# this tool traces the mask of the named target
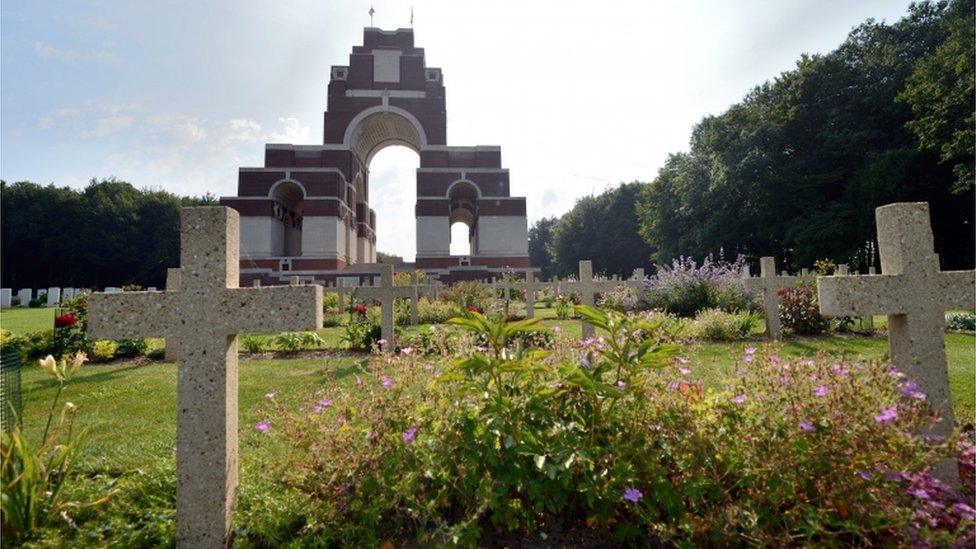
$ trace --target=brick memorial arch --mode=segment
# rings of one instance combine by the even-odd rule
[[[425,66],[424,49],[414,47],[413,29],[389,31],[366,27],[362,46],[354,46],[348,66],[332,66],[322,145],[266,144],[264,167],[239,169],[238,197],[221,197],[221,203],[238,211],[241,218],[241,283],[245,286],[258,279],[265,284],[281,284],[297,274],[303,281],[332,282],[338,277],[376,274],[376,215],[369,205],[369,164],[376,152],[388,146],[402,145],[418,152],[416,220],[416,266],[444,281],[488,278],[511,268],[528,268],[526,198],[510,196],[509,171],[502,167],[499,146],[447,146],[445,92],[441,70]],[[469,226],[470,256],[450,255],[451,224],[461,222]]]

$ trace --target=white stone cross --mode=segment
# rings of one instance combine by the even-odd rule
[[[743,279],[743,283],[747,291],[751,293],[762,293],[762,303],[765,319],[767,337],[773,340],[779,340],[782,336],[782,330],[779,313],[780,299],[778,292],[783,289],[791,287],[805,278],[793,276],[776,276],[775,263],[775,257],[765,256],[760,259],[760,277],[748,277]]]
[[[945,436],[952,432],[954,423],[944,340],[946,310],[955,308],[972,309],[976,300],[976,271],[940,271],[938,255],[934,251],[928,207],[927,203],[897,203],[876,208],[877,235],[882,275],[834,276],[817,278],[821,314],[846,315],[887,314],[891,360],[897,369],[909,375],[924,393],[940,419],[927,430],[926,435]],[[947,458],[936,463],[935,472],[943,481],[958,483],[955,459]]]
[[[525,298],[526,318],[534,318],[535,312],[535,302],[536,292],[544,286],[539,283],[535,275],[535,272],[531,270],[525,270],[525,278],[521,285],[525,292]]]
[[[381,286],[365,286],[356,288],[355,293],[361,296],[381,300],[381,328],[382,338],[388,341],[384,349],[395,350],[395,320],[394,316],[395,310],[394,306],[396,298],[413,298],[415,289],[411,286],[398,286],[394,285],[393,265],[381,264]]]
[[[181,278],[179,291],[91,294],[88,327],[88,338],[137,338],[154,337],[175,338],[181,347],[178,375],[177,440],[177,545],[181,547],[226,547],[235,504],[238,468],[238,364],[237,333],[270,332],[317,329],[322,324],[322,293],[320,285],[239,288],[239,213],[227,207],[194,207],[181,210]]]
[[[613,289],[616,285],[614,282],[597,280],[593,278],[592,264],[591,260],[579,260],[579,280],[572,282],[563,282],[562,284],[570,286],[569,291],[580,294],[582,305],[594,306],[596,296],[600,293]],[[593,336],[595,332],[594,327],[585,321],[582,321],[582,337],[585,339]]]

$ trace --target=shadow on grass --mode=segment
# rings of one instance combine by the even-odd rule
[[[134,363],[117,367],[113,365],[95,366],[83,366],[82,368],[90,372],[97,368],[106,367],[114,369],[98,372],[98,373],[72,377],[68,382],[70,385],[84,385],[94,383],[99,383],[113,379],[129,371],[147,367],[158,366],[164,363],[145,362],[141,363]],[[31,390],[57,389],[58,383],[55,379],[49,377],[45,377],[40,379],[29,382]]]

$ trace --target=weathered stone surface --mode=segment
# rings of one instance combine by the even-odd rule
[[[18,297],[21,307],[27,307],[29,302],[33,296],[33,289],[28,288],[18,290]]]
[[[12,289],[8,288],[0,289],[0,308],[6,309],[11,307],[12,297]]]
[[[58,287],[51,287],[47,289],[47,303],[46,303],[48,307],[56,307],[60,304],[61,298],[61,289]]]
[[[239,288],[239,215],[226,207],[184,208],[181,217],[180,290],[152,293],[93,294],[90,298],[88,338],[131,338],[154,337],[175,338],[180,344],[177,420],[177,544],[182,547],[226,547],[236,498],[238,446],[238,384],[237,333],[317,329],[322,324],[322,294],[320,286]]]
[[[176,362],[179,358],[179,343],[175,336],[165,338],[165,360],[168,362]],[[180,268],[167,268],[166,291],[171,292],[176,292],[180,290]]]
[[[778,340],[782,338],[782,330],[779,313],[780,299],[778,292],[783,289],[789,288],[804,280],[812,282],[808,277],[786,276],[775,276],[775,257],[765,256],[760,259],[760,277],[743,277],[743,283],[746,290],[752,293],[762,293],[762,303],[766,326],[766,334],[769,339]]]
[[[927,203],[895,203],[875,209],[882,275],[820,277],[818,287],[821,313],[829,315],[850,315],[887,314],[891,357],[895,367],[909,375],[927,395],[928,401],[940,418],[925,434],[941,436],[950,434],[954,426],[944,339],[945,323],[944,313],[947,309],[972,308],[976,299],[976,271],[940,271],[938,257],[934,250],[928,207]],[[945,481],[956,483],[958,479],[954,459],[943,459],[936,466],[936,473]]]

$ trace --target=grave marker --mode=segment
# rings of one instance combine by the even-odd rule
[[[180,290],[154,293],[93,294],[90,298],[88,338],[139,338],[152,337],[177,338],[181,356],[178,375],[177,438],[177,545],[181,547],[226,547],[236,499],[238,447],[238,366],[237,333],[309,330],[318,328],[322,322],[322,292],[320,286],[239,288],[239,214],[227,207],[198,207],[182,209],[181,228]]]
[[[791,276],[776,276],[775,263],[775,258],[770,256],[760,258],[760,276],[744,278],[743,282],[745,289],[751,293],[762,292],[762,303],[765,319],[767,337],[773,340],[778,340],[782,338],[782,328],[779,315],[780,298],[778,294],[779,291],[793,286],[804,279],[803,277]]]
[[[8,288],[2,288],[0,291],[0,308],[6,309],[11,307],[12,297],[12,289]]]
[[[876,208],[878,244],[882,275],[818,277],[818,289],[821,313],[829,315],[887,314],[890,352],[894,366],[916,382],[939,417],[939,421],[926,430],[926,434],[944,437],[952,432],[954,425],[944,338],[946,309],[972,308],[976,299],[976,271],[940,271],[938,256],[934,251],[928,205],[924,203],[897,203]],[[934,467],[935,474],[943,480],[958,485],[958,474],[954,458],[943,458]]]
[[[47,291],[47,301],[46,303],[48,307],[56,307],[60,304],[61,298],[61,289],[58,287],[50,287]]]

